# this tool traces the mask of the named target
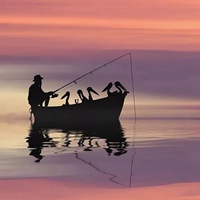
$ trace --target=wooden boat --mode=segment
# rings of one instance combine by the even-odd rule
[[[61,106],[47,107],[37,107],[33,109],[32,110],[35,119],[35,123],[39,124],[40,123],[46,123],[50,124],[51,123],[55,124],[80,123],[93,123],[106,122],[110,123],[110,122],[118,120],[122,110],[127,93],[126,92],[124,93],[116,93],[108,96],[108,97],[90,101],[89,100],[78,104],[65,105]]]

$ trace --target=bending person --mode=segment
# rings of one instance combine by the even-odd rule
[[[43,102],[45,102],[45,107],[47,107],[49,103],[50,97],[50,96],[54,94],[54,92],[53,91],[45,93],[42,89],[41,87],[42,85],[42,79],[44,78],[39,75],[35,75],[34,78],[34,84],[32,84],[29,88],[28,101],[32,108],[33,107],[42,106]]]

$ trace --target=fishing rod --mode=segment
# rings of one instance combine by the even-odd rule
[[[55,93],[64,88],[74,83],[77,84],[77,81],[89,75],[94,74],[92,73],[104,67],[107,67],[105,66],[117,60],[122,58],[123,57],[128,56],[126,55],[131,55],[131,53],[126,53],[128,54],[125,54],[110,61],[106,63],[105,64],[98,67],[93,70],[92,70],[89,72],[79,77],[63,86],[55,90],[54,93]]]
[[[56,97],[59,95],[55,94],[55,93],[68,86],[74,83],[77,84],[77,80],[78,81],[89,75],[94,74],[92,73],[102,68],[107,66],[109,64],[124,57],[129,55],[130,59],[131,74],[132,86],[132,92],[133,98],[134,108],[135,124],[136,122],[136,109],[135,96],[134,81],[133,72],[133,68],[132,57],[131,52],[129,52],[114,59],[96,68],[81,76],[77,78],[63,86],[59,88],[54,91],[53,90],[53,94],[52,97]]]

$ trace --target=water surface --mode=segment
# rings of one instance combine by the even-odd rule
[[[28,119],[19,119],[10,123],[6,120],[1,122],[1,143],[0,141],[2,163],[0,170],[0,179],[50,177],[59,177],[63,179],[70,179],[85,183],[90,182],[103,186],[107,185],[113,187],[117,186],[126,187],[138,187],[155,186],[178,183],[199,182],[200,178],[198,171],[200,166],[198,157],[199,153],[199,131],[200,129],[199,120],[138,120],[136,124],[133,120],[125,120],[121,119],[119,124],[114,127],[99,127],[95,129],[94,127],[89,127],[82,129],[73,129],[66,127],[46,128],[34,127]]]
[[[15,79],[10,75],[1,80],[2,92],[3,98],[1,98],[0,129],[1,140],[0,141],[0,154],[1,158],[0,173],[0,184],[4,189],[0,195],[2,198],[9,199],[16,197],[22,199],[16,195],[22,194],[25,199],[30,198],[30,194],[35,198],[39,198],[40,191],[44,184],[58,189],[50,191],[44,188],[44,192],[46,196],[50,195],[47,199],[65,199],[66,187],[73,200],[81,197],[76,193],[82,188],[86,189],[82,193],[82,199],[87,199],[90,195],[91,199],[113,198],[117,199],[126,195],[129,200],[130,194],[139,199],[147,199],[152,191],[156,191],[152,199],[159,199],[164,196],[169,199],[178,199],[183,197],[190,199],[199,198],[198,190],[200,179],[199,171],[200,165],[199,155],[200,129],[198,106],[190,105],[187,106],[183,105],[138,105],[136,100],[137,116],[137,122],[134,118],[134,108],[131,94],[128,96],[121,114],[120,121],[113,126],[107,126],[100,124],[97,126],[89,125],[81,127],[42,127],[34,126],[29,119],[30,115],[27,100],[27,91],[30,84],[32,84],[31,74],[37,74],[36,71],[29,71],[27,78],[22,79],[18,74]],[[64,79],[59,81],[52,78],[52,80],[48,79],[43,85],[44,90],[47,91],[63,85]],[[61,99],[52,99],[50,105],[62,105]],[[75,91],[80,86],[75,86],[70,89]],[[86,83],[81,86],[84,88],[89,85]],[[101,86],[97,84],[98,93]],[[39,192],[33,195],[33,190]],[[8,187],[13,184],[17,187]],[[21,190],[27,186],[27,190]],[[130,86],[126,87],[131,91]],[[187,190],[187,195],[183,192]],[[96,192],[99,196],[95,196]]]

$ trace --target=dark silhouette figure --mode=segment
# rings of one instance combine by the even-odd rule
[[[118,81],[117,81],[114,83],[115,87],[119,90],[117,91],[110,92],[112,91],[110,91],[113,85],[113,83],[111,82],[101,91],[103,92],[107,91],[107,94],[108,96],[118,94],[125,94],[129,93],[125,87]]]
[[[123,94],[123,90],[125,95],[126,94],[130,92],[118,81],[117,80],[114,84],[117,89],[118,89],[118,93]]]
[[[69,101],[70,93],[68,90],[61,98],[61,99],[65,99],[63,98],[67,97],[66,100],[65,105],[69,105]]]
[[[111,81],[102,91],[103,92],[107,91],[107,95],[109,96],[113,94],[114,93],[109,90],[111,89],[113,85]]]
[[[42,87],[42,79],[44,78],[39,75],[35,75],[34,78],[34,84],[31,85],[29,89],[28,100],[28,101],[32,108],[33,107],[42,106],[43,102],[45,102],[45,107],[47,107],[49,103],[50,97],[52,94],[52,97],[57,97],[57,94],[53,94],[55,93],[52,91],[46,93],[42,90],[41,85]]]
[[[78,90],[77,92],[82,102],[85,103],[83,102],[93,101],[93,98],[91,93],[93,93],[97,95],[99,95],[92,87],[88,87],[87,89],[88,93],[88,98],[84,95],[82,90]]]
[[[83,103],[88,101],[88,100],[84,95],[82,90],[78,90],[77,93],[78,94],[80,98]]]
[[[39,94],[32,97],[32,99],[30,94],[29,97],[29,101],[32,106],[30,110],[34,117],[34,120],[39,122],[42,124],[47,123],[60,124],[71,123],[78,122],[76,123],[101,122],[109,122],[113,121],[118,120],[122,110],[127,92],[123,92],[126,90],[120,83],[116,84],[117,88],[110,96],[108,87],[108,98],[93,99],[93,93],[97,95],[99,94],[96,91],[90,87],[87,88],[86,94],[80,89],[77,91],[79,99],[75,99],[75,104],[69,104],[69,100],[70,94],[68,91],[61,97],[66,99],[64,105],[60,106],[44,107],[40,106],[45,99],[45,104],[48,105],[49,97],[49,93],[44,93],[41,88],[41,78],[38,74],[39,78],[39,81],[35,81],[36,83],[31,86],[29,94],[30,93],[31,95],[31,91],[36,87]],[[33,105],[39,106],[33,109]],[[33,102],[30,100],[33,99]],[[39,82],[39,84],[35,85]],[[112,86],[112,82],[110,85]],[[37,92],[32,92],[35,93]],[[80,104],[79,102],[80,99]]]
[[[93,101],[93,99],[91,93],[91,92],[97,95],[99,95],[92,87],[88,87],[87,89],[89,97],[88,95],[88,97],[89,101]]]

